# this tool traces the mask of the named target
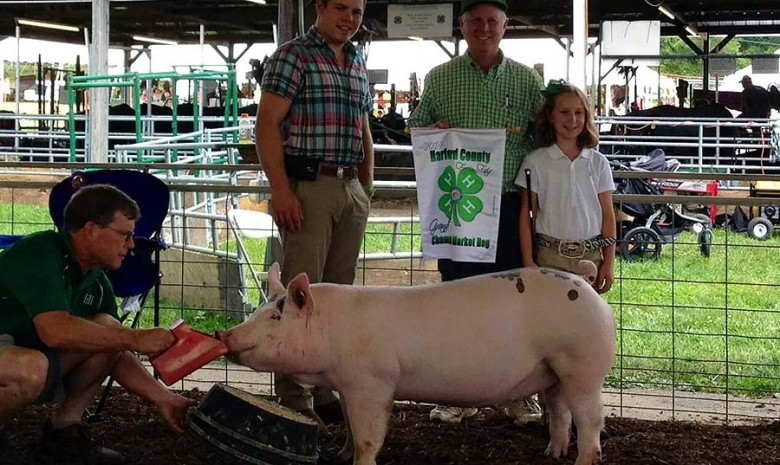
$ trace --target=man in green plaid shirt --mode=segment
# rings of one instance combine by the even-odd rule
[[[409,119],[409,126],[414,127],[507,128],[506,143],[496,259],[494,263],[460,262],[444,259],[438,260],[438,267],[443,281],[447,281],[522,267],[519,233],[520,194],[514,182],[524,157],[536,148],[529,126],[543,102],[541,91],[544,87],[541,77],[532,69],[505,57],[499,46],[508,25],[506,0],[461,0],[460,28],[468,45],[467,53],[432,69],[426,78],[420,102]],[[438,407],[431,412],[431,419],[454,423],[475,413],[477,409],[464,409],[449,407]],[[508,409],[518,421],[534,420],[541,416],[535,400],[529,399],[527,409],[523,399]]]

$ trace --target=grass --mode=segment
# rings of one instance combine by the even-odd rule
[[[0,203],[0,234],[5,235],[25,235],[33,232],[54,229],[49,215],[48,208],[35,205],[9,204]]]
[[[720,229],[715,231],[712,254],[708,259],[700,255],[693,233],[685,233],[673,244],[665,244],[659,262],[633,263],[618,261],[615,274],[621,283],[606,296],[613,307],[618,324],[618,360],[609,381],[612,386],[632,387],[673,388],[685,390],[753,394],[776,392],[780,374],[780,342],[778,338],[780,303],[780,269],[777,265],[780,240],[776,237],[764,243]]]
[[[613,387],[671,389],[754,395],[776,392],[780,380],[780,269],[778,265],[780,236],[763,242],[719,229],[714,232],[712,255],[708,258],[701,256],[693,234],[686,232],[672,244],[665,244],[658,262],[630,263],[618,259],[615,272],[617,284],[606,296],[613,308],[618,326],[618,356],[607,383]],[[193,327],[206,333],[225,328],[233,324],[225,311],[184,308],[177,302],[161,301],[161,326],[167,326],[182,317]],[[49,229],[48,212],[43,207],[0,205],[0,234],[26,234],[36,230]],[[394,225],[370,223],[363,246],[364,253],[389,252]],[[396,251],[420,250],[420,225],[400,224]],[[245,244],[250,256],[262,261],[266,250],[266,240],[246,239]],[[259,292],[248,279],[250,302],[258,302]],[[153,324],[151,310],[143,313],[141,325],[146,328]],[[223,250],[236,251],[236,242],[231,240],[222,244]]]

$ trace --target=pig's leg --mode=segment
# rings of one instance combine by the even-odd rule
[[[388,422],[393,405],[392,391],[382,392],[386,389],[376,388],[378,389],[362,389],[357,393],[343,397],[346,403],[350,429],[355,453],[354,465],[376,465],[376,458],[383,444],[386,435]]]
[[[344,419],[347,434],[344,446],[343,446],[337,456],[338,459],[345,462],[352,459],[354,455],[353,438],[351,430],[349,414],[347,406],[343,396],[340,392],[340,402]]]
[[[556,459],[567,455],[570,442],[571,413],[564,398],[560,382],[556,382],[555,384],[545,390],[543,394],[548,417],[550,441],[546,450],[545,454],[549,455]]]
[[[601,461],[600,433],[603,426],[603,407],[601,393],[601,383],[602,382],[586,384],[564,385],[564,395],[569,406],[577,429],[578,456],[575,465],[592,465]]]

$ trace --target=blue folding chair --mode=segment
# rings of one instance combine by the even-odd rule
[[[60,230],[64,225],[64,209],[73,194],[80,188],[87,185],[108,184],[120,189],[138,204],[141,212],[141,217],[136,223],[133,237],[135,246],[125,258],[119,269],[107,272],[117,297],[124,298],[119,308],[122,312],[121,319],[123,323],[131,314],[135,315],[130,327],[137,327],[140,322],[140,317],[150,291],[154,288],[154,325],[159,327],[160,251],[167,247],[160,236],[162,225],[168,211],[170,197],[168,188],[160,179],[148,173],[128,170],[96,170],[94,171],[76,172],[53,187],[49,197],[49,212],[55,226]],[[94,412],[87,415],[90,420],[98,419],[104,406],[113,381],[111,376]],[[0,249],[8,247],[24,236],[16,235],[0,235]]]

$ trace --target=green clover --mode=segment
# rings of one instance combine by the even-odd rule
[[[457,174],[449,165],[438,179],[439,188],[446,193],[441,196],[438,202],[439,209],[457,226],[461,226],[460,219],[470,223],[483,210],[483,202],[475,195],[483,189],[484,182],[473,168],[464,168]]]

